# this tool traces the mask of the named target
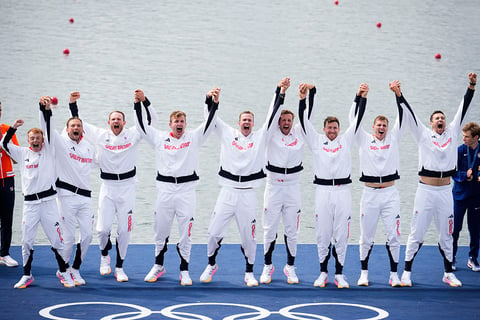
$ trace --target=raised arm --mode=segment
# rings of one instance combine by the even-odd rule
[[[13,156],[12,154],[12,149],[9,147],[11,146],[15,147],[20,148],[20,147],[14,145],[13,143],[9,144],[15,134],[16,131],[18,127],[22,126],[25,122],[21,119],[17,119],[9,128],[1,141],[1,144],[4,150],[16,161],[20,160]]]
[[[136,116],[136,126],[138,131],[143,135],[148,135],[146,130],[145,125],[151,125],[152,120],[151,115],[149,111],[150,102],[147,98],[142,90],[138,89],[134,91],[134,108]],[[146,119],[143,118],[142,103],[145,109]]]
[[[358,89],[351,107],[349,111],[349,127],[345,133],[349,139],[353,138],[359,145],[363,145],[365,142],[370,140],[371,136],[372,135],[363,129],[363,124],[364,116],[366,109],[367,97],[369,90],[369,86],[365,83],[361,83]]]
[[[317,139],[318,134],[315,130],[308,115],[307,105],[307,101],[306,97],[309,96],[308,103],[313,106],[315,102],[316,87],[312,84],[302,83],[299,87],[299,107],[298,111],[299,121],[303,131],[305,135],[305,138],[310,147],[313,148]]]
[[[268,133],[272,127],[272,125],[277,123],[280,116],[280,112],[278,112],[281,106],[284,102],[286,92],[290,85],[290,78],[283,78],[278,84],[273,98],[269,107],[269,110],[267,114],[267,118],[262,129],[265,129]],[[279,87],[280,89],[279,93],[277,94]]]
[[[48,96],[42,96],[39,103],[40,111],[40,120],[39,118],[41,128],[44,132],[44,138],[46,143],[51,144],[52,142],[52,133],[53,127],[51,119],[52,117],[51,102],[51,98]]]
[[[206,115],[206,120],[204,125],[203,134],[206,137],[213,129],[215,125],[216,121],[216,116],[218,108],[221,89],[217,87],[213,87],[206,95],[205,105],[207,110]]]
[[[76,100],[80,98],[80,93],[77,91],[73,91],[75,92],[71,92],[69,98],[69,107],[71,112],[71,116],[74,117],[78,117],[78,108]]]
[[[155,145],[160,133],[157,129],[153,127],[152,119],[151,106],[150,102],[142,90],[138,89],[134,91],[134,109],[135,127],[137,131],[141,136],[145,138],[147,142],[153,146]]]
[[[312,84],[305,84],[306,88],[308,92],[308,105],[307,116],[308,120],[314,119],[313,118],[315,110],[316,112],[317,106],[317,101],[315,98],[316,91],[316,87]]]
[[[408,124],[412,131],[414,139],[418,142],[422,135],[422,134],[426,128],[423,124],[418,118],[415,114],[413,110],[406,100],[401,91],[400,82],[396,81],[390,83],[390,89],[395,93],[398,111],[401,124],[403,127],[405,123]]]
[[[69,102],[69,107],[71,112],[71,116],[74,117],[79,117],[79,115],[77,101],[80,97],[80,93],[78,91],[74,91],[70,93]],[[96,137],[98,137],[100,133],[99,129],[92,125],[82,120],[84,132],[88,138],[92,140],[96,140]]]
[[[395,123],[392,130],[397,131],[398,129],[399,134],[402,135],[406,127],[407,127],[405,121],[405,114],[406,110],[404,110],[404,105],[402,104],[397,103],[397,117]],[[393,81],[389,83],[389,87],[392,92],[394,92],[396,97],[400,97],[401,95],[401,85],[400,81],[396,80]]]
[[[356,95],[349,112],[349,121],[350,125],[354,125],[354,134],[356,134],[361,127],[361,124],[363,120],[366,108],[367,96],[369,91],[369,87],[367,83],[362,83],[357,91]]]
[[[306,99],[307,94],[308,92],[308,101],[305,101],[305,106],[307,113],[305,118],[309,120],[313,118],[314,110],[318,109],[317,108],[316,105],[317,103],[315,97],[316,92],[316,88],[313,84],[307,83],[304,83],[300,84],[299,89],[300,100]],[[307,102],[308,104],[308,109],[307,106]]]
[[[281,114],[280,109],[284,102],[285,95],[290,85],[290,78],[282,78],[277,85],[274,96],[272,100],[271,105],[269,110],[275,110],[276,114],[268,119],[272,122],[269,125],[269,130],[267,130],[268,140],[272,137],[275,131],[280,130],[278,125],[280,118]]]
[[[158,123],[158,117],[155,109],[151,104],[147,97],[143,95],[144,98],[145,99],[140,101],[143,106],[144,106],[146,113],[147,123],[148,125],[153,127],[154,126]]]
[[[280,95],[281,95],[285,96],[286,92],[288,89],[290,85],[290,78],[283,78],[282,81],[281,79],[277,85],[277,87],[275,93],[275,104],[279,98],[280,100]]]
[[[464,124],[467,113],[469,111],[469,107],[475,91],[475,87],[477,79],[477,75],[474,73],[469,73],[468,76],[469,81],[469,85],[465,94],[459,106],[456,114],[453,120],[450,125],[456,129],[454,130],[460,129],[463,124]]]

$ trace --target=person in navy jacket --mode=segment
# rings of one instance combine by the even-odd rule
[[[470,243],[469,258],[466,265],[473,271],[480,271],[480,266],[478,262],[480,223],[480,178],[479,174],[480,164],[479,144],[480,126],[474,122],[469,122],[462,129],[464,143],[458,147],[457,173],[453,176],[454,182],[453,192],[454,206],[454,217],[453,244],[453,261],[454,269],[456,269],[456,256],[458,245],[458,238],[463,225],[463,220],[466,212],[467,214],[467,224],[470,235]]]

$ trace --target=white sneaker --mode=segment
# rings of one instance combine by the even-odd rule
[[[213,265],[208,264],[200,277],[200,282],[207,283],[211,281],[213,276],[216,272],[218,268],[216,264],[212,266]]]
[[[61,272],[58,270],[57,269],[56,275],[60,280],[60,281],[64,286],[68,288],[75,287],[75,284],[73,280],[69,271]]]
[[[401,282],[401,286],[404,287],[406,286],[411,287],[412,285],[411,276],[411,272],[409,271],[405,271],[402,273]]]
[[[469,257],[467,264],[467,265],[471,270],[476,272],[480,271],[480,266],[477,259],[475,258]]]
[[[0,265],[4,265],[8,267],[16,267],[18,266],[18,262],[12,258],[8,255],[6,256],[0,257]]]
[[[34,282],[34,279],[32,275],[23,275],[21,279],[14,285],[14,288],[21,289],[23,289],[27,287]]]
[[[359,280],[357,281],[357,285],[360,286],[367,286],[369,285],[368,274],[368,270],[361,270],[361,274]]]
[[[295,267],[287,264],[284,268],[283,270],[285,275],[287,276],[287,282],[290,284],[298,284],[299,282],[299,280],[297,276],[295,271]]]
[[[271,281],[271,277],[275,269],[273,264],[267,265],[265,263],[260,279],[260,283],[265,284],[269,284]]]
[[[145,282],[156,282],[159,277],[160,277],[167,272],[166,271],[163,265],[155,264],[154,265],[144,279]]]
[[[398,276],[397,272],[390,272],[389,284],[393,287],[398,287],[402,285],[402,284]]]
[[[114,274],[117,280],[117,282],[128,282],[128,277],[125,273],[123,269],[124,268],[120,268],[116,267],[115,270],[115,274]]]
[[[320,287],[322,288],[326,286],[328,282],[328,276],[327,272],[321,272],[318,278],[315,280],[314,285],[316,287]]]
[[[342,274],[337,274],[336,273],[334,282],[337,286],[337,288],[349,288],[349,285],[347,281],[346,280],[345,276]]]
[[[183,286],[190,286],[192,285],[192,281],[190,277],[189,272],[188,270],[183,270],[185,271],[181,271],[180,274],[179,279],[180,277],[180,284]]]
[[[72,279],[73,279],[74,283],[76,286],[85,285],[86,283],[86,282],[82,277],[80,274],[79,270],[75,269],[72,267],[68,270],[70,274]]]
[[[443,277],[442,280],[443,282],[448,284],[453,287],[461,287],[462,285],[461,281],[457,279],[454,273],[449,273],[445,272]]]
[[[247,286],[250,287],[254,286],[258,286],[258,282],[255,278],[253,272],[246,272],[245,275],[244,280]]]
[[[109,255],[105,256],[102,255],[101,257],[100,268],[100,274],[103,275],[107,275],[111,273],[110,260],[110,259]]]

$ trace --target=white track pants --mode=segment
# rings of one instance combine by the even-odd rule
[[[99,197],[98,222],[96,227],[99,239],[99,246],[102,251],[107,244],[111,231],[114,218],[117,217],[117,235],[118,249],[121,259],[125,259],[130,238],[133,228],[134,220],[135,184],[132,182],[114,185],[102,183],[100,190]]]
[[[25,266],[30,256],[30,252],[33,248],[38,229],[38,225],[41,224],[45,234],[49,240],[52,247],[57,250],[60,255],[62,255],[64,245],[59,213],[56,200],[53,198],[49,200],[36,203],[28,203],[28,201],[24,201],[22,228],[23,235],[22,244],[22,250],[23,266]],[[64,261],[69,261],[64,257],[63,257]]]
[[[400,250],[400,197],[397,188],[394,186],[378,189],[367,187],[365,186],[363,189],[360,206],[360,251],[360,260],[365,260],[371,248],[374,243],[376,231],[379,219],[382,219],[385,234],[387,238],[386,242],[389,247],[394,262],[398,263]]]
[[[83,260],[86,254],[92,239],[94,221],[94,217],[91,198],[75,194],[64,196],[59,196],[57,200],[59,211],[62,218],[63,225],[64,245],[64,256],[67,262],[71,256],[74,244],[75,244],[75,236],[76,226],[79,226],[80,235],[79,240],[81,251],[81,259]]]
[[[433,218],[435,222],[436,229],[439,234],[439,244],[444,253],[447,260],[452,262],[453,256],[453,236],[452,238],[454,220],[453,215],[453,204],[452,185],[440,186],[432,186],[420,183],[419,182],[416,194],[412,218],[411,219],[411,231],[408,238],[407,243],[405,261],[409,261],[413,259],[424,239],[424,236]]]
[[[317,245],[319,262],[322,263],[329,253],[329,249],[331,242],[334,246],[338,257],[338,261],[343,267],[345,260],[349,230],[349,226],[351,219],[351,192],[349,184],[339,186],[316,186],[315,195],[315,212],[316,234]]]
[[[235,218],[239,231],[241,239],[241,244],[249,264],[254,264],[255,260],[256,248],[255,227],[256,229],[256,193],[255,189],[238,189],[226,187],[222,187],[219,194],[210,222],[208,232],[207,253],[209,257],[213,256],[219,247],[218,242],[222,240],[227,232],[228,226],[232,218]]]
[[[155,208],[154,219],[155,243],[155,257],[159,254],[166,245],[166,240],[170,235],[173,222],[175,215],[178,223],[179,239],[178,247],[182,256],[188,263],[190,260],[191,248],[192,244],[191,235],[194,220],[194,216],[196,205],[196,191],[194,189],[184,192],[172,193],[158,192]]]
[[[276,238],[278,228],[281,219],[283,220],[289,253],[294,257],[296,256],[301,205],[300,184],[286,185],[273,185],[267,183],[264,195],[264,209],[262,222],[264,231],[264,255],[269,249],[270,245]]]

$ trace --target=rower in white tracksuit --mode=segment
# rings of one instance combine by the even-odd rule
[[[64,255],[64,244],[58,209],[56,201],[57,193],[54,186],[56,177],[55,166],[55,153],[51,133],[53,124],[50,120],[52,115],[50,108],[50,97],[45,96],[40,99],[40,122],[42,130],[34,127],[28,131],[28,140],[30,147],[20,147],[15,145],[10,141],[17,128],[23,124],[23,120],[16,120],[7,132],[2,141],[2,147],[20,167],[22,186],[22,191],[24,195],[22,230],[22,251],[24,275],[13,287],[18,288],[27,288],[34,280],[31,270],[33,258],[33,248],[39,223],[50,242],[58,264],[57,276],[65,287],[74,287],[75,285],[67,269],[70,268]]]
[[[215,131],[220,138],[221,144],[219,182],[222,187],[212,214],[208,231],[207,252],[209,262],[200,278],[200,282],[210,282],[217,269],[216,258],[229,223],[233,217],[236,220],[241,238],[241,249],[246,259],[246,270],[244,279],[247,286],[257,286],[258,282],[253,275],[253,265],[255,261],[256,247],[255,229],[256,225],[256,189],[260,186],[265,175],[263,170],[265,163],[265,150],[268,131],[278,122],[278,109],[284,101],[284,94],[280,93],[279,99],[273,99],[268,112],[266,121],[260,130],[252,132],[254,124],[254,114],[249,111],[241,112],[239,119],[239,129],[235,129],[229,126],[217,117]]]
[[[430,115],[430,129],[422,124],[413,111],[400,91],[397,94],[397,103],[408,109],[407,116],[414,137],[418,145],[419,161],[419,181],[415,199],[411,224],[411,230],[407,242],[405,257],[405,269],[402,275],[401,282],[403,286],[412,286],[411,273],[413,261],[423,243],[424,237],[433,217],[439,237],[439,249],[444,261],[444,274],[442,281],[452,286],[457,287],[463,285],[452,272],[453,250],[453,202],[451,178],[456,173],[457,157],[457,141],[468,112],[471,101],[473,97],[477,78],[477,74],[472,73],[468,75],[470,83],[452,122],[447,126],[444,113],[438,109]]]
[[[188,272],[192,242],[191,238],[196,206],[196,188],[199,178],[197,174],[199,166],[199,149],[206,140],[214,125],[216,112],[218,108],[219,88],[215,88],[207,93],[205,108],[206,119],[202,124],[192,131],[186,131],[186,114],[181,111],[173,111],[170,116],[170,132],[157,130],[146,122],[143,115],[149,113],[149,108],[145,106],[145,112],[137,113],[137,123],[138,129],[155,150],[157,174],[156,180],[157,194],[154,215],[155,247],[155,264],[145,278],[145,282],[154,282],[165,273],[164,258],[174,218],[178,221],[179,239],[177,250],[180,257],[180,285],[191,285],[192,281]],[[142,110],[140,104],[146,99],[142,90],[136,90],[135,110]]]
[[[303,169],[304,132],[299,123],[293,127],[294,115],[290,110],[282,110],[279,118],[278,125],[274,126],[270,132],[267,142],[266,157],[267,161],[266,170],[267,177],[264,198],[264,209],[262,222],[264,231],[264,268],[259,282],[265,284],[270,283],[274,268],[272,261],[272,255],[275,247],[280,219],[284,225],[284,239],[287,255],[287,262],[283,270],[288,283],[298,283],[298,278],[296,274],[294,265],[296,255],[301,208],[300,174]],[[281,91],[283,80],[281,81],[276,90],[277,99]],[[288,85],[289,87],[289,79],[285,79]]]
[[[100,274],[104,275],[111,274],[110,259],[108,252],[112,247],[110,238],[113,221],[117,217],[117,232],[116,245],[117,253],[115,275],[118,282],[128,281],[128,277],[123,270],[123,265],[134,224],[134,215],[136,172],[136,164],[138,153],[138,145],[142,138],[136,127],[124,128],[126,121],[122,111],[114,111],[110,113],[108,123],[111,128],[101,129],[83,121],[84,136],[96,146],[98,162],[100,168],[102,183],[100,188],[99,197],[98,219],[96,228],[99,239],[99,246],[101,251]],[[76,101],[69,105],[73,116],[79,116]],[[148,99],[145,103],[149,104]]]
[[[350,120],[350,125],[343,135],[339,135],[340,128],[339,121],[336,117],[327,117],[324,121],[324,134],[317,133],[306,114],[306,96],[308,91],[310,105],[314,104],[316,89],[312,84],[302,84],[300,88],[300,99],[299,112],[300,122],[305,132],[306,140],[313,154],[315,180],[315,212],[316,236],[320,266],[320,274],[313,286],[324,287],[328,282],[328,262],[331,251],[336,260],[335,283],[339,288],[348,288],[349,285],[343,274],[343,268],[345,260],[351,217],[351,151],[355,142],[355,137],[361,125],[366,106],[366,96],[368,92],[368,85],[362,84],[359,89],[351,108],[349,116]]]
[[[359,154],[361,175],[360,181],[364,183],[360,205],[360,241],[359,246],[361,265],[361,275],[357,284],[363,286],[368,286],[368,263],[370,254],[373,248],[376,231],[379,219],[383,220],[384,232],[387,238],[386,246],[390,263],[390,274],[389,283],[393,286],[400,286],[400,281],[397,272],[400,248],[400,197],[394,181],[399,179],[400,161],[399,144],[402,136],[408,126],[405,122],[405,110],[398,104],[398,114],[393,127],[389,129],[389,121],[385,116],[379,115],[374,119],[373,128],[374,133],[371,134],[362,129],[357,136],[357,141],[359,148]],[[389,84],[392,91],[399,89],[399,81]]]
[[[58,193],[58,205],[63,224],[65,251],[66,260],[70,258],[75,240],[76,225],[78,224],[80,233],[79,241],[76,246],[75,257],[72,266],[69,271],[76,285],[83,285],[86,283],[79,271],[81,263],[85,257],[90,244],[92,240],[94,217],[91,195],[91,189],[90,178],[92,169],[96,167],[95,160],[95,148],[85,139],[83,139],[83,127],[82,120],[78,118],[72,117],[67,122],[66,128],[60,135],[56,130],[52,130],[52,139],[54,142],[56,157],[57,177],[56,185]],[[72,92],[70,95],[70,103],[74,102],[81,97],[79,92]]]

